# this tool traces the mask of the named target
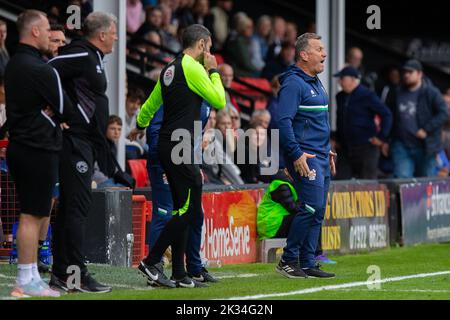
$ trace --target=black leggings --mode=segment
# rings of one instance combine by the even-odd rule
[[[162,256],[170,245],[172,249],[172,265],[173,275],[175,279],[182,279],[186,274],[184,261],[189,227],[195,224],[196,217],[202,214],[202,206],[201,202],[202,192],[202,179],[199,166],[194,164],[174,164],[170,156],[175,143],[160,141],[158,151],[160,161],[168,180],[173,200],[173,217],[165,226],[150,253],[144,262],[149,265],[153,265],[161,261]]]

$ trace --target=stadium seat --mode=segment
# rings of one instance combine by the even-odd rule
[[[130,168],[131,174],[136,181],[136,188],[139,188],[146,187],[150,186],[150,182],[149,178],[146,163],[147,165],[147,160],[145,159],[135,159],[131,160],[128,160],[128,164]]]
[[[218,65],[220,65],[224,63],[225,62],[224,58],[221,54],[215,53],[214,55],[216,59]]]
[[[275,262],[276,258],[276,249],[280,248],[284,248],[286,245],[286,238],[274,238],[270,239],[266,239],[259,242],[259,252],[260,256],[259,257],[261,262],[264,263],[271,263]]]
[[[263,78],[262,78],[241,77],[240,80],[241,80],[252,85],[268,92],[269,93],[271,93],[271,87],[270,83],[267,79]],[[233,81],[231,87],[232,89],[237,91],[243,94],[255,97],[264,96],[262,93],[255,90],[237,82]]]

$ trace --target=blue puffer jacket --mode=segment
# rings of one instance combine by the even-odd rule
[[[295,65],[291,65],[286,72],[280,76],[280,81],[281,87],[278,98],[278,107],[275,116],[280,132],[280,143],[285,155],[285,161],[295,161],[305,152],[319,156],[317,157],[327,158],[330,150],[330,132],[328,106],[328,96],[323,86],[318,77],[311,77]]]

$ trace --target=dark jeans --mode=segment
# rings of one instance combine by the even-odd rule
[[[371,144],[367,144],[365,145],[348,147],[348,158],[350,165],[352,174],[352,178],[361,179],[377,179],[377,172],[380,155],[380,148]]]

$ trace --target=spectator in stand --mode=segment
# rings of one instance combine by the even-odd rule
[[[264,129],[268,129],[269,125],[271,121],[271,116],[270,112],[266,109],[258,109],[253,112],[251,118],[250,123],[250,127],[262,126]]]
[[[269,15],[263,15],[259,17],[256,25],[256,31],[252,38],[256,45],[259,50],[255,53],[256,57],[251,58],[258,61],[262,59],[263,67],[264,67],[267,54],[268,53],[270,37],[272,29],[272,21]],[[254,63],[255,65],[259,62]]]
[[[180,52],[182,48],[179,40],[177,39],[178,25],[175,24],[173,20],[173,11],[172,7],[165,3],[161,3],[159,7],[161,8],[163,16],[162,25],[162,32],[163,42],[166,47],[171,50],[175,52]]]
[[[6,110],[5,105],[6,101],[5,96],[4,77],[0,73],[0,128],[2,133],[0,135],[0,140],[5,138],[6,132],[5,128],[3,128],[4,123],[5,125],[6,119]]]
[[[380,98],[383,103],[386,101],[386,98],[391,90],[395,90],[400,84],[401,79],[399,67],[398,69],[397,66],[388,66],[385,72],[383,81],[384,82],[380,89],[377,92]]]
[[[145,96],[141,89],[132,87],[131,86],[128,90],[126,102],[126,109],[124,131],[126,139],[126,159],[133,159],[142,158],[145,152],[148,148],[145,135],[141,138],[134,141],[129,141],[129,135],[132,129],[136,127],[136,121],[140,108],[140,107],[145,100]]]
[[[162,46],[162,39],[161,34],[155,31],[149,31],[144,37],[144,39],[155,45],[147,44],[144,45],[146,53],[152,56],[154,59],[149,58],[148,60],[149,64],[154,68],[148,72],[147,75],[151,80],[157,81],[161,72],[165,65],[165,61],[167,58],[162,52],[158,46]]]
[[[241,177],[245,183],[254,184],[264,182],[268,182],[261,174],[261,167],[268,167],[270,163],[268,159],[261,158],[259,149],[265,147],[267,151],[267,129],[255,123],[249,128],[249,136],[247,140],[247,135],[241,136],[239,145],[243,143],[245,146],[245,159],[241,159],[239,153],[237,156],[237,164],[241,172]]]
[[[216,118],[217,110],[214,108],[213,107],[210,111],[209,117],[204,129],[204,132],[208,131],[210,129],[214,129],[216,126]]]
[[[211,30],[212,36],[214,40],[215,38],[213,25],[214,27],[214,17],[215,16],[210,13],[209,4],[209,0],[195,0],[192,10],[193,16],[195,23],[201,24],[208,28],[208,30]]]
[[[251,53],[252,55],[252,45],[253,25],[253,21],[248,17],[243,17],[237,20],[236,30],[238,35],[235,39],[231,40],[227,46],[227,50],[229,59],[237,76],[242,77],[253,77],[258,76],[259,72],[256,66],[252,64]]]
[[[295,43],[297,39],[298,35],[298,25],[292,22],[287,22],[286,25],[285,41],[289,42],[290,43],[295,46]]]
[[[121,118],[115,115],[111,115],[109,118],[108,123],[106,134],[107,141],[110,147],[113,156],[117,158],[117,145],[121,135],[122,127],[123,123]],[[94,164],[94,170],[93,174],[92,179],[95,183],[97,189],[100,189],[112,187],[126,187],[120,183],[116,183],[113,177],[108,177],[108,175],[102,172],[99,167],[97,161]]]
[[[144,10],[145,10],[149,7],[154,7],[158,4],[158,0],[141,0]]]
[[[144,22],[135,33],[135,38],[139,38],[144,36],[145,35],[150,31],[154,31],[158,32],[161,30],[162,22],[162,12],[161,8],[157,7],[147,7],[145,10],[145,20]]]
[[[139,0],[127,0],[126,6],[126,28],[127,32],[134,34],[139,28],[141,26],[142,22],[141,18],[143,10],[143,5],[141,1]]]
[[[214,138],[219,141],[223,147],[222,149],[227,152],[229,156],[233,155],[236,149],[236,139],[232,127],[232,123],[230,115],[226,110],[218,110],[216,117],[216,129],[220,130],[221,135]]]
[[[216,6],[211,9],[210,12],[214,17],[214,24],[212,29],[214,36],[215,34],[215,39],[214,46],[217,51],[224,49],[223,46],[228,37],[228,34],[230,27],[229,25],[230,15],[233,5],[233,0],[219,0],[216,2]]]
[[[346,64],[358,70],[361,75],[361,83],[370,89],[370,90],[375,91],[375,83],[378,77],[375,72],[367,73],[362,63],[364,56],[363,52],[360,48],[356,47],[351,47],[348,51],[346,57]]]
[[[443,129],[442,134],[443,148],[447,156],[447,158],[450,158],[450,117],[448,117]],[[445,93],[443,96],[444,100],[446,103],[448,111],[450,115],[450,93]]]
[[[283,18],[279,16],[275,16],[273,19],[273,23],[271,39],[270,45],[268,51],[268,53],[265,60],[269,61],[278,56],[281,51],[282,43],[284,41],[286,32],[286,22]]]
[[[179,28],[183,29],[195,23],[194,18],[192,12],[192,8],[194,4],[194,0],[181,0],[176,12],[175,11],[176,16],[179,26]]]
[[[234,76],[233,68],[230,65],[226,64],[222,64],[217,67],[221,76],[222,82],[225,89],[230,89]],[[240,111],[239,107],[235,98],[226,90],[225,91],[226,99],[226,103],[225,110],[229,110],[233,108],[239,111]]]
[[[5,44],[6,43],[7,33],[7,25],[5,21],[0,19],[0,76],[3,76],[4,74],[5,69],[6,65],[9,61],[9,54]]]
[[[230,108],[228,111],[229,114],[231,119],[231,126],[235,133],[235,136],[237,136],[237,130],[241,129],[241,121],[239,113],[235,108]]]
[[[268,61],[262,73],[262,77],[263,77],[271,81],[275,75],[280,74],[286,71],[289,66],[294,63],[295,53],[295,45],[289,42],[283,42],[281,51],[279,55],[271,60]]]
[[[376,94],[361,84],[360,75],[358,71],[352,67],[346,67],[333,76],[339,77],[339,83],[343,90],[336,95],[337,109],[337,145],[340,148],[337,151],[340,156],[338,160],[338,168],[342,161],[348,160],[349,170],[341,170],[344,172],[348,172],[348,176],[339,176],[343,179],[348,179],[352,178],[361,179],[376,179],[381,146],[386,142],[392,126],[392,114],[388,107],[382,103]],[[375,122],[375,116],[381,117],[381,130],[378,132]]]
[[[447,106],[441,94],[428,78],[424,77],[422,65],[418,60],[409,60],[403,65],[402,86],[388,95],[386,102],[393,111],[395,127],[392,131],[391,153],[394,165],[394,177],[399,178],[426,177],[432,176],[436,163],[436,154],[442,149],[441,134],[443,126],[448,119]]]

